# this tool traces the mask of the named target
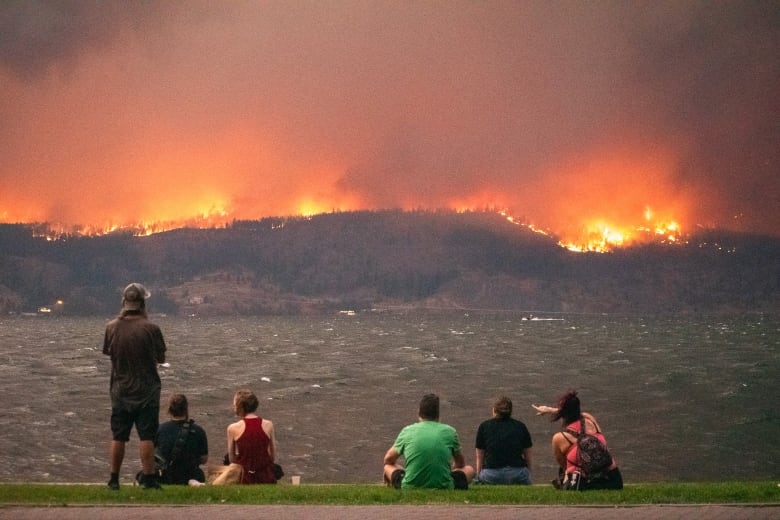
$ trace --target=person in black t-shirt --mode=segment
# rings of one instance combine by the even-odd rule
[[[199,465],[206,464],[208,457],[208,445],[206,433],[202,428],[189,418],[187,397],[182,394],[174,394],[170,397],[168,412],[172,419],[160,425],[155,440],[155,453],[158,463],[162,463],[162,482],[166,484],[181,484],[200,485],[205,483],[205,475]]]
[[[532,440],[529,432],[524,423],[511,417],[512,409],[512,401],[507,397],[502,396],[497,399],[493,406],[493,417],[481,423],[478,429],[476,439],[476,469],[479,482],[490,484],[520,484],[531,485],[531,456]]]

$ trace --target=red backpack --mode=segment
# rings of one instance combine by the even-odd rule
[[[581,469],[584,475],[590,478],[604,472],[609,469],[613,462],[612,457],[605,444],[596,436],[586,433],[584,419],[580,418],[580,432],[576,433],[578,453],[577,458],[577,464]]]

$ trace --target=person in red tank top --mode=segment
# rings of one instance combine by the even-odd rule
[[[245,484],[266,484],[277,483],[274,474],[274,464],[276,453],[276,441],[273,423],[256,415],[259,402],[254,393],[246,388],[236,392],[233,403],[235,412],[240,420],[229,425],[227,429],[227,442],[229,463],[241,465],[242,471],[240,483]]]
[[[554,456],[559,466],[559,477],[552,482],[556,488],[585,490],[590,489],[622,489],[623,485],[622,475],[614,458],[610,467],[604,472],[597,475],[586,475],[578,465],[577,446],[577,437],[584,425],[585,433],[595,436],[606,446],[606,441],[599,425],[593,415],[586,412],[582,412],[579,398],[575,390],[570,390],[559,398],[557,407],[542,406],[532,405],[538,415],[551,414],[553,421],[561,420],[563,424],[562,431],[555,433],[552,438],[552,447]]]

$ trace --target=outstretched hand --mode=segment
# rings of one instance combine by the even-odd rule
[[[552,414],[558,411],[558,409],[553,407],[542,405],[538,405],[532,404],[531,406],[535,409],[537,413],[536,415]]]

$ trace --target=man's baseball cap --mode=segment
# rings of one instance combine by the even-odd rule
[[[151,296],[151,294],[142,284],[134,282],[128,285],[123,292],[123,309],[128,310],[137,310],[141,308],[145,300]]]

